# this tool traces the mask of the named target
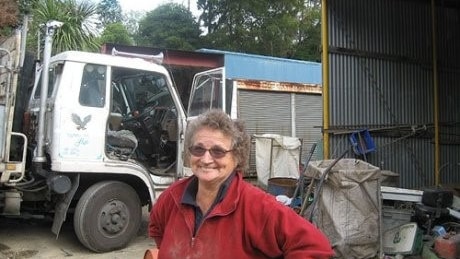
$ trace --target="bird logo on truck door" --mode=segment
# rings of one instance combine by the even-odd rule
[[[71,116],[72,121],[76,124],[78,130],[86,130],[86,126],[87,124],[91,119],[91,115],[87,115],[82,121],[80,117],[80,116],[74,113],[72,113]]]

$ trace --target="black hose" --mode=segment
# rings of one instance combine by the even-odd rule
[[[307,159],[305,163],[302,171],[300,175],[299,174],[299,179],[296,186],[290,205],[291,208],[295,208],[294,207],[295,202],[294,201],[299,193],[300,191],[301,195],[303,193],[304,177],[306,170],[316,148],[317,143],[313,143],[313,144],[308,155]],[[301,196],[301,200],[303,200],[302,198]]]

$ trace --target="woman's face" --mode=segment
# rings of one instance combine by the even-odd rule
[[[210,154],[209,149],[218,149],[226,151],[231,149],[231,138],[224,135],[221,131],[205,127],[206,128],[199,129],[196,133],[193,140],[192,146],[197,146],[208,150],[201,156],[190,154],[190,162],[192,171],[197,178],[202,182],[220,184],[230,175],[237,166],[237,162],[232,152],[227,152],[223,157],[219,158],[214,157]]]

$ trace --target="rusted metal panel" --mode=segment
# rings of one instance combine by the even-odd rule
[[[322,94],[322,87],[318,84],[303,84],[299,83],[279,82],[265,81],[247,80],[243,80],[239,79],[236,80],[238,89],[250,90],[265,91],[281,92],[298,93]]]

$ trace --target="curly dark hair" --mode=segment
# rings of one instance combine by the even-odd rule
[[[202,128],[209,128],[221,131],[226,136],[230,137],[232,140],[232,152],[231,152],[236,159],[237,165],[236,169],[242,171],[247,170],[249,166],[250,138],[249,134],[246,132],[244,122],[241,120],[232,120],[226,113],[221,110],[216,109],[212,109],[207,112],[199,116],[188,124],[186,129],[184,149],[185,153],[184,161],[188,166],[190,159],[189,147],[193,145],[195,133]]]

